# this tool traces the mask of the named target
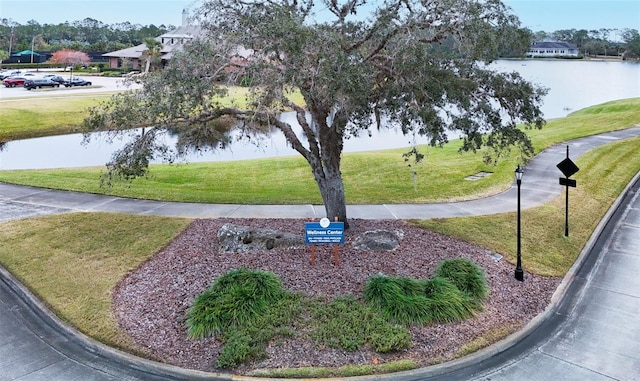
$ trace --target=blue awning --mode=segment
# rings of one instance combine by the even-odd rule
[[[33,51],[29,50],[25,50],[20,52],[18,52],[11,55],[15,57],[21,56],[25,56],[25,55],[29,56],[33,55],[35,56],[39,56],[39,54]]]

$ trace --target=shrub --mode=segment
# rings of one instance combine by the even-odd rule
[[[300,295],[286,292],[282,289],[280,280],[274,273],[241,268],[227,273],[216,280],[211,287],[197,297],[192,307],[188,310],[186,322],[190,338],[200,338],[213,334],[225,343],[217,360],[216,366],[222,368],[233,367],[249,360],[266,356],[266,344],[275,337],[293,336],[294,332],[290,325],[299,317],[302,310],[302,299]]]
[[[222,276],[207,290],[198,296],[193,305],[188,311],[187,321],[188,333],[191,338],[202,338],[212,334],[220,334],[230,327],[239,327],[250,323],[266,310],[267,306],[275,302],[283,296],[280,279],[273,273],[256,270],[252,271],[241,268],[230,272]]]
[[[432,322],[452,322],[465,319],[474,315],[475,305],[472,299],[458,288],[453,282],[446,278],[440,277],[436,277],[425,282],[425,291],[428,301],[429,320]]]
[[[436,276],[446,278],[452,281],[460,290],[468,295],[481,305],[488,295],[488,287],[484,270],[479,266],[468,259],[464,258],[458,258],[451,260],[443,260],[436,269]]]
[[[391,277],[383,275],[378,275],[370,278],[365,286],[364,293],[364,298],[367,304],[378,309],[385,319],[402,324],[413,324],[458,321],[472,316],[476,310],[482,308],[482,304],[488,293],[488,289],[484,271],[478,266],[469,260],[465,259],[443,260],[436,269],[436,277],[428,280],[419,280],[403,277]]]
[[[252,357],[256,357],[264,351],[262,349],[257,347],[255,341],[247,334],[241,331],[237,331],[230,335],[219,355],[217,361],[216,366],[220,368],[227,368],[236,366]]]
[[[372,348],[377,352],[384,353],[410,347],[411,345],[411,333],[404,327],[397,325],[386,324],[378,323],[378,326],[370,334],[369,341]]]
[[[407,348],[411,343],[411,336],[408,330],[404,327],[391,324],[383,318],[373,309],[358,301],[352,296],[345,296],[337,299],[326,305],[319,305],[314,312],[314,323],[313,336],[316,342],[320,344],[349,351],[355,351],[369,343],[374,350],[380,352],[387,352]]]

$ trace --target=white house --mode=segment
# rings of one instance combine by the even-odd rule
[[[577,47],[567,42],[557,41],[549,39],[544,39],[544,40],[533,43],[526,55],[528,57],[551,57],[555,58],[562,57],[575,57],[579,56],[579,51]]]
[[[191,25],[189,24],[187,8],[182,11],[182,26],[172,31],[166,33],[154,38],[162,44],[160,60],[166,61],[170,59],[173,51],[182,47],[184,43],[193,39],[200,35],[202,32],[201,26]],[[146,44],[142,44],[132,47],[116,51],[103,54],[103,56],[109,58],[109,68],[118,68],[122,66],[123,59],[130,60],[133,69],[138,71],[141,67],[141,58],[147,49]]]

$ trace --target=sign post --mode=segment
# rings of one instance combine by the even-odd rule
[[[575,163],[569,158],[569,145],[566,148],[566,157],[564,160],[557,164],[557,168],[565,175],[565,178],[559,178],[559,184],[566,186],[565,216],[565,237],[568,237],[569,233],[568,219],[569,187],[576,187],[577,183],[575,179],[570,179],[568,178],[580,170]]]
[[[315,245],[320,244],[329,244],[333,245],[334,265],[338,266],[338,244],[344,244],[344,222],[337,222],[337,217],[335,222],[330,222],[329,218],[323,218],[318,222],[313,221],[305,224],[305,243],[311,246],[311,265],[315,265]]]

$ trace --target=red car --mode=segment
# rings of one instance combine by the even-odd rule
[[[15,76],[17,77],[9,77],[3,80],[3,83],[5,87],[9,87],[24,86],[25,81],[28,80],[23,77],[19,77]]]

